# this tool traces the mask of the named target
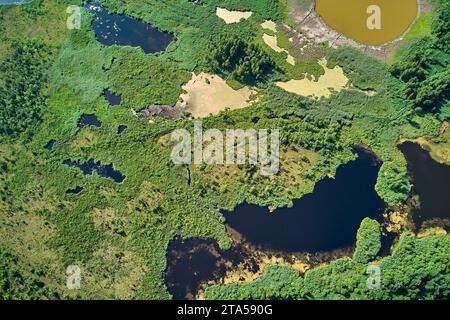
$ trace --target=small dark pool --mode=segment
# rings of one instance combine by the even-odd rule
[[[68,189],[66,192],[66,194],[77,194],[82,193],[80,192],[84,189],[82,187],[78,186],[76,188],[72,189]]]
[[[114,169],[112,164],[108,165],[102,165],[99,161],[95,162],[92,158],[90,160],[84,163],[76,162],[78,161],[65,160],[63,163],[68,166],[72,167],[76,167],[82,171],[84,175],[91,175],[95,170],[101,177],[112,178],[115,182],[120,183],[126,178],[121,172]]]
[[[53,149],[54,145],[56,142],[56,140],[53,140],[53,139],[49,141],[48,142],[44,147],[46,150],[51,151]]]
[[[174,34],[163,32],[140,20],[135,19],[125,15],[113,14],[109,14],[106,8],[101,7],[97,1],[91,3],[85,3],[84,6],[87,10],[95,15],[95,19],[93,22],[93,27],[98,41],[103,44],[108,46],[115,45],[141,47],[145,53],[156,53],[164,51],[167,47],[174,39]]]
[[[82,114],[78,122],[78,128],[82,128],[86,126],[90,126],[101,127],[101,122],[97,117],[95,114]]]
[[[109,104],[113,106],[120,105],[122,99],[120,95],[117,95],[106,89],[103,92],[103,94],[106,99],[109,103]]]
[[[292,208],[281,208],[272,213],[266,208],[248,204],[239,205],[233,212],[223,212],[227,224],[232,228],[242,234],[247,241],[256,246],[289,252],[311,252],[330,251],[354,245],[357,231],[362,220],[366,217],[381,219],[381,215],[385,209],[385,205],[374,189],[381,164],[371,153],[361,148],[354,148],[359,158],[338,168],[335,179],[326,178],[316,184],[314,192],[294,201]]]
[[[425,221],[436,219],[450,219],[450,166],[438,163],[430,156],[429,152],[425,150],[418,144],[411,142],[406,142],[398,146],[407,159],[410,178],[413,185],[412,194],[419,196],[420,206],[412,208],[412,218],[417,228],[420,228]]]
[[[119,125],[119,127],[117,129],[117,134],[121,134],[129,127],[126,125]]]

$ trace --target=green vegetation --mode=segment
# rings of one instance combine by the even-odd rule
[[[357,234],[356,249],[352,259],[360,263],[367,263],[375,258],[381,248],[381,237],[380,224],[375,220],[365,218],[362,222]]]
[[[29,269],[26,275],[23,274],[23,268],[19,267],[18,258],[5,251],[0,248],[0,300],[20,299],[31,300],[47,298],[58,298],[57,293],[51,291],[45,287],[45,283],[40,280],[40,277],[45,273],[43,270]]]
[[[213,286],[208,288],[205,295],[208,299],[231,300],[296,300],[304,298],[306,294],[306,290],[304,286],[303,281],[298,272],[287,266],[281,265],[271,265],[266,267],[263,274],[257,279],[247,284],[232,284],[224,286]]]
[[[390,75],[388,66],[352,48],[330,49],[326,56],[330,64],[341,66],[353,84],[352,88],[335,94],[329,99],[314,100],[287,93],[276,86],[274,80],[306,71],[316,75],[322,71],[316,62],[298,61],[294,71],[288,67],[285,58],[261,46],[261,23],[266,19],[283,22],[286,18],[284,1],[250,0],[205,1],[201,7],[186,0],[101,1],[109,10],[137,17],[163,30],[175,33],[177,39],[161,54],[144,54],[140,48],[101,45],[96,39],[90,23],[93,16],[84,11],[81,30],[68,30],[65,26],[67,1],[45,0],[19,6],[0,7],[0,248],[1,297],[6,299],[79,298],[170,299],[164,281],[167,246],[174,237],[215,239],[222,249],[231,246],[219,209],[231,210],[243,201],[273,208],[291,205],[292,200],[312,192],[318,180],[335,174],[337,167],[353,159],[352,146],[364,143],[384,161],[375,190],[390,205],[402,204],[408,198],[410,187],[406,172],[406,161],[396,146],[399,137],[438,136],[441,123],[437,115],[410,108],[403,93],[409,85],[401,76],[404,67],[399,68],[399,79]],[[409,235],[404,236],[393,255],[378,261],[386,275],[381,292],[365,292],[365,265],[360,261],[374,258],[376,243],[364,239],[375,234],[361,231],[358,258],[340,260],[306,274],[303,281],[297,272],[285,267],[269,267],[261,278],[246,286],[216,287],[209,289],[210,297],[271,298],[295,299],[333,297],[448,298],[448,235],[418,240]],[[227,76],[236,87],[256,80],[259,93],[258,101],[248,108],[224,112],[204,119],[203,128],[279,128],[281,132],[282,170],[278,176],[264,177],[253,167],[174,166],[170,159],[170,133],[177,128],[193,129],[193,122],[187,119],[171,120],[156,118],[152,124],[136,111],[154,104],[175,104],[192,72],[208,72],[212,69]],[[447,54],[436,41],[436,63],[426,71],[422,91],[415,87],[416,97],[423,103],[433,103],[448,74]],[[90,159],[114,165],[127,178],[120,184],[96,174],[84,176],[81,171],[62,164],[67,159],[84,162]],[[245,22],[227,25],[214,14],[217,5],[232,10],[251,10],[255,14]],[[82,290],[74,292],[65,288],[66,266],[78,264],[83,272]],[[78,128],[77,123],[83,113],[96,114],[103,126]],[[111,107],[101,94],[107,88],[123,97],[121,106]],[[65,193],[77,186],[84,188],[78,196]],[[57,142],[51,151],[43,148],[51,138]],[[442,27],[435,27],[433,37],[442,39]],[[129,126],[121,135],[116,134],[118,125]]]
[[[437,13],[432,24],[432,36],[421,38],[411,43],[409,47],[392,67],[392,74],[403,81],[406,85],[405,94],[407,98],[415,107],[419,107],[427,111],[441,112],[444,119],[447,115],[446,112],[449,107],[450,93],[450,74],[448,70],[448,66],[450,62],[449,38],[450,30],[450,3],[447,1],[436,0],[435,2]]]
[[[11,48],[13,52],[0,66],[0,77],[3,83],[0,89],[0,136],[14,137],[26,131],[30,132],[40,119],[40,112],[45,104],[45,99],[42,91],[45,84],[44,70],[47,66],[48,58],[48,50],[43,43],[31,40],[20,40],[11,42]]]
[[[226,75],[232,79],[248,84],[255,84],[255,82],[264,81],[270,73],[272,73],[276,65],[267,54],[254,44],[248,44],[244,41],[240,39],[221,35],[211,46],[209,50],[211,53],[207,60],[207,64],[213,72]]]

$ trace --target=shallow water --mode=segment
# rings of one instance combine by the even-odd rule
[[[176,300],[187,299],[194,299],[202,285],[211,280],[218,279],[226,275],[227,267],[231,265],[235,267],[240,263],[244,262],[246,255],[233,248],[227,251],[222,251],[214,241],[194,239],[184,240],[177,238],[170,242],[167,255],[168,264],[165,276],[165,282],[168,286],[168,290]]]
[[[92,25],[98,41],[103,44],[108,46],[115,45],[139,47],[146,53],[155,53],[164,51],[167,47],[175,38],[173,34],[161,31],[144,22],[122,14],[112,14],[108,13],[107,9],[94,2],[95,3],[85,3],[84,7],[90,12],[96,15]]]
[[[417,17],[418,9],[417,0],[338,0],[316,0],[316,11],[329,26],[338,32],[360,43],[368,45],[381,45],[389,42],[401,37]],[[373,11],[368,11],[371,5],[376,5],[380,10],[380,29],[369,29],[367,21],[373,15]]]

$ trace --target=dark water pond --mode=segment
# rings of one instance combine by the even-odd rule
[[[101,126],[101,122],[97,117],[95,114],[82,114],[78,122],[78,128],[82,128],[86,126],[94,126],[99,127]]]
[[[106,90],[103,91],[103,94],[106,99],[109,103],[109,104],[113,106],[120,105],[122,99],[120,95],[117,95],[106,89]]]
[[[53,139],[49,141],[48,142],[44,147],[46,150],[50,151],[52,150],[54,145],[56,142],[56,140],[53,140]]]
[[[82,187],[78,186],[76,188],[72,189],[68,189],[66,192],[66,194],[77,194],[82,193],[80,192],[84,189]]]
[[[15,4],[17,5],[24,4],[32,2],[32,0],[0,0],[0,5],[6,5]]]
[[[90,160],[84,163],[76,162],[78,161],[65,160],[63,163],[68,166],[72,167],[76,167],[82,171],[84,175],[91,175],[95,170],[101,177],[112,178],[115,182],[120,183],[126,178],[121,172],[114,169],[112,164],[108,165],[102,165],[99,161],[95,162],[92,158]]]
[[[121,134],[129,127],[126,125],[119,125],[117,130],[117,134]]]
[[[272,213],[266,208],[248,204],[240,205],[232,212],[223,212],[227,224],[242,235],[246,240],[257,246],[290,252],[298,252],[305,251],[309,252],[330,251],[345,247],[354,245],[357,231],[361,222],[365,217],[380,218],[385,208],[385,204],[377,194],[374,189],[381,163],[370,153],[359,147],[354,150],[359,156],[356,160],[338,168],[335,179],[326,178],[316,184],[314,192],[293,202],[293,207],[279,209]]]
[[[412,194],[419,196],[420,204],[412,208],[412,217],[416,227],[420,228],[424,222],[434,219],[450,219],[450,166],[438,163],[430,156],[429,152],[425,150],[418,144],[411,142],[405,142],[398,147],[403,152],[408,163],[408,169],[412,185],[413,183]]]
[[[202,240],[194,239],[184,240],[177,238],[170,243],[167,255],[168,266],[166,272],[165,281],[168,287],[168,290],[176,300],[187,299],[194,299],[202,284],[206,284],[209,280],[218,279],[226,275],[227,268],[236,267],[239,263],[243,263],[247,257],[245,253],[239,252],[234,248],[223,252],[213,240]],[[254,272],[258,271],[257,266],[250,266]]]
[[[164,51],[167,47],[174,39],[174,34],[163,32],[142,21],[124,15],[114,14],[109,14],[106,8],[101,7],[97,2],[92,3],[85,3],[84,7],[89,11],[95,15],[93,26],[98,41],[103,44],[108,46],[115,45],[141,47],[145,53],[155,53]]]

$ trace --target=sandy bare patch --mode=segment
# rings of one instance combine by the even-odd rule
[[[205,73],[201,73],[197,75],[193,74],[191,80],[182,88],[187,92],[179,96],[181,97],[176,106],[182,107],[184,111],[189,112],[194,118],[200,118],[214,115],[219,113],[227,108],[232,109],[239,109],[247,107],[252,103],[251,99],[252,95],[256,94],[256,91],[247,87],[236,90],[232,89],[222,78],[216,75],[212,75]]]
[[[277,52],[284,52],[288,55],[286,59],[287,62],[292,65],[295,65],[295,58],[285,49],[278,46],[278,39],[276,33],[278,32],[277,30],[277,26],[275,22],[268,20],[265,21],[265,22],[260,25],[264,29],[269,30],[275,33],[275,35],[269,35],[265,33],[263,35],[263,41],[272,49]]]
[[[248,19],[252,15],[252,11],[230,11],[226,9],[218,7],[217,7],[216,11],[216,15],[225,21],[226,24],[238,23],[239,22],[244,19],[244,20]]]
[[[325,74],[320,77],[317,81],[309,79],[306,77],[301,80],[291,80],[287,82],[277,82],[277,85],[283,89],[289,92],[304,96],[319,98],[324,97],[329,98],[333,92],[340,92],[348,85],[349,80],[344,73],[341,67],[337,66],[332,69],[327,68],[327,61],[323,59],[318,62],[325,69]]]
[[[270,30],[274,32],[275,33],[277,32],[276,25],[276,23],[272,21],[268,20],[265,21],[265,22],[261,24],[261,27],[264,29]]]

